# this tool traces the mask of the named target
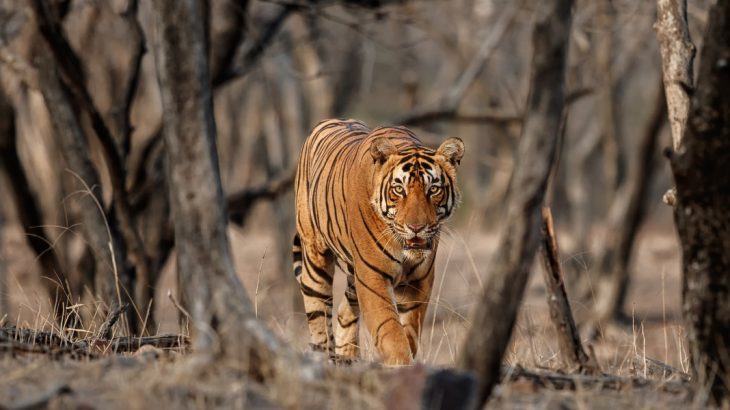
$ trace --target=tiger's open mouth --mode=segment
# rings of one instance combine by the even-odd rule
[[[430,238],[428,239],[417,237],[410,239],[406,239],[403,246],[404,250],[431,250],[433,242]]]

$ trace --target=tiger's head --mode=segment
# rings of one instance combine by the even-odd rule
[[[371,201],[378,215],[388,226],[404,250],[406,257],[413,258],[427,254],[433,249],[433,243],[439,232],[441,223],[450,217],[460,201],[460,194],[456,182],[457,168],[464,153],[464,145],[461,139],[453,137],[446,139],[437,150],[419,146],[410,147],[400,150],[386,137],[380,137],[373,140],[370,151],[376,166],[374,178],[375,184]]]

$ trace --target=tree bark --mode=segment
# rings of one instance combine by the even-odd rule
[[[657,0],[657,20],[654,26],[659,44],[662,58],[663,78],[672,138],[672,144],[675,151],[679,150],[685,130],[690,107],[690,99],[694,89],[693,66],[696,49],[690,38],[687,21],[687,11],[686,0]],[[676,202],[676,188],[671,188],[664,194],[663,201],[670,206],[674,206]]]
[[[671,164],[677,189],[677,202],[674,215],[682,250],[683,284],[683,310],[693,373],[693,382],[699,390],[709,387],[716,404],[726,407],[730,406],[730,276],[730,181],[730,99],[726,91],[730,88],[730,2],[719,2],[709,10],[709,19],[704,38],[695,93],[692,98],[687,126],[678,149],[671,157]]]
[[[573,2],[569,0],[544,1],[533,35],[533,63],[530,95],[528,99],[526,118],[517,154],[508,202],[504,228],[493,263],[494,269],[484,287],[467,335],[465,345],[458,361],[458,367],[475,371],[479,379],[477,406],[481,408],[488,398],[493,387],[498,381],[501,360],[509,342],[532,262],[538,247],[541,222],[541,208],[550,171],[554,161],[564,100],[565,67],[569,41]]]
[[[695,47],[691,40],[688,28],[686,0],[657,0],[657,20],[654,26],[659,43],[662,60],[663,80],[665,91],[673,145],[675,151],[679,149],[684,132],[690,107],[690,99],[693,88],[693,63],[695,55]]]

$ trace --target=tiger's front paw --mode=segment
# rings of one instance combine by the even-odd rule
[[[411,353],[410,346],[407,344],[400,344],[398,345],[393,345],[384,347],[381,352],[381,357],[384,365],[394,367],[413,365],[413,357]]]
[[[335,365],[347,366],[351,365],[358,360],[356,359],[358,358],[336,354],[334,354],[330,356],[330,361]]]

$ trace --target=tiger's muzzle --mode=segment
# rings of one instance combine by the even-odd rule
[[[403,248],[406,250],[413,250],[430,251],[433,247],[433,238],[438,229],[439,228],[436,226],[406,224],[405,229],[406,234],[403,239]]]

